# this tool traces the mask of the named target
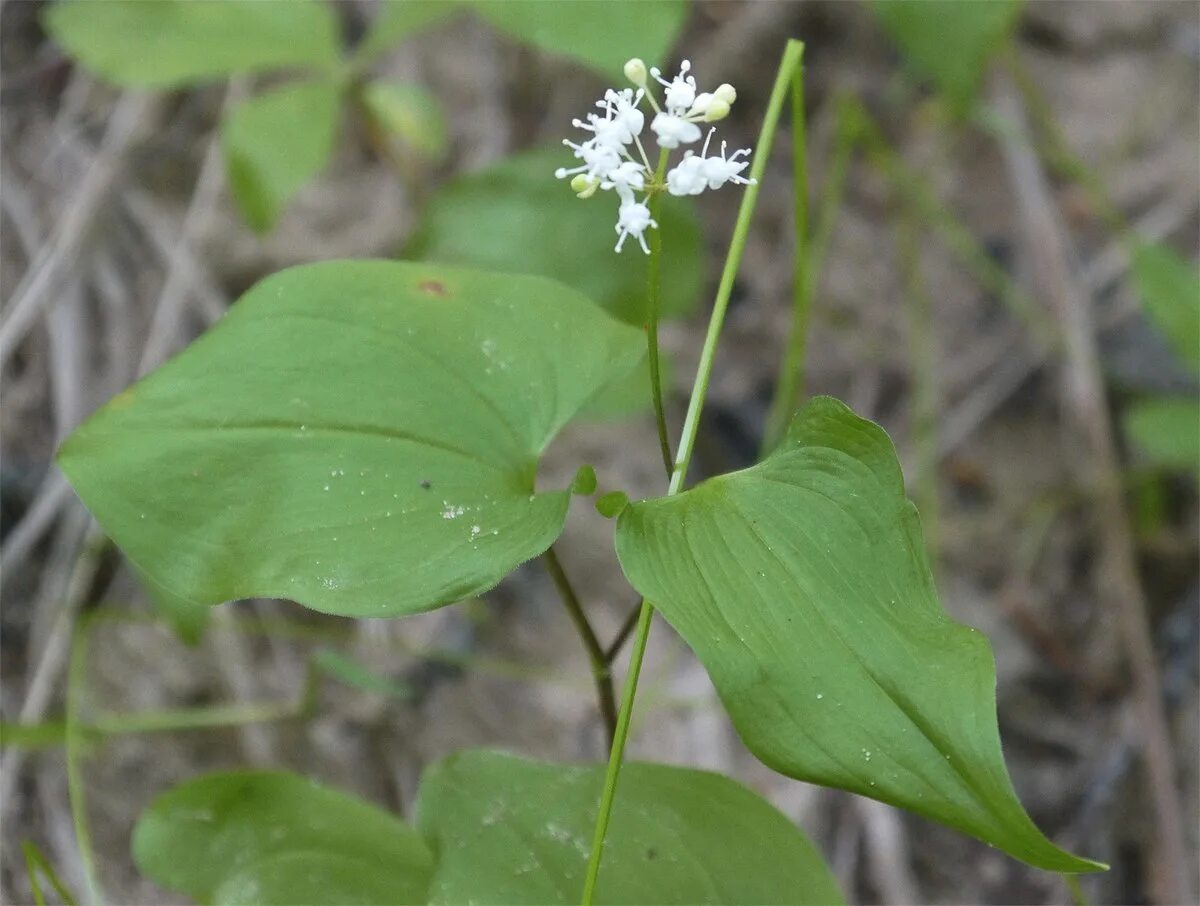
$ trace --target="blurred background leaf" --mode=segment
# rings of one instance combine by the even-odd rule
[[[332,649],[325,649],[316,653],[313,660],[314,666],[322,672],[349,686],[365,691],[403,699],[411,698],[414,690],[407,684],[376,673],[352,658]]]
[[[1147,315],[1164,336],[1177,356],[1195,372],[1200,373],[1200,275],[1195,267],[1169,248],[1160,244],[1142,244],[1136,250],[1133,257],[1132,270],[1135,286],[1145,305]]]
[[[900,47],[906,61],[918,76],[930,79],[958,112],[964,112],[974,98],[992,54],[1013,30],[1024,0],[988,0],[984,2],[968,2],[964,0],[875,0],[872,7],[885,29]]]
[[[47,6],[43,19],[47,31],[70,54],[108,80],[121,85],[160,88],[223,78],[234,74],[286,67],[332,68],[338,61],[340,42],[338,25],[331,5],[313,0],[291,0],[285,3],[240,0],[114,0],[69,0]]]
[[[339,87],[331,81],[322,80],[290,84],[267,91],[243,102],[232,110],[222,125],[222,141],[232,194],[248,224],[259,233],[269,231],[277,222],[285,204],[327,164],[336,142],[340,110]]]
[[[413,149],[431,161],[440,160],[446,153],[448,140],[445,119],[437,99],[425,89],[413,83],[374,81],[363,87],[363,100],[377,122],[381,124],[405,146]]]
[[[576,288],[619,319],[640,327],[645,321],[647,258],[631,243],[620,257],[613,257],[617,203],[615,197],[605,192],[584,201],[575,197],[565,180],[555,180],[554,171],[573,162],[569,150],[552,146],[509,157],[484,170],[462,176],[441,188],[431,199],[420,226],[404,250],[404,257],[552,277]],[[687,314],[697,302],[703,278],[701,234],[691,204],[685,199],[664,198],[661,221],[665,249],[662,279],[663,317]]]
[[[1125,414],[1124,426],[1133,442],[1152,464],[1169,468],[1200,470],[1200,401],[1193,397],[1168,397],[1164,396],[1135,402]]]
[[[363,41],[356,50],[356,57],[361,62],[369,62],[390,50],[395,44],[420,32],[457,12],[460,6],[452,0],[384,0],[380,4],[376,17]]]
[[[630,57],[641,57],[650,65],[665,66],[667,55],[677,37],[688,14],[688,3],[683,0],[639,0],[635,3],[618,0],[589,0],[585,2],[540,2],[536,0],[467,0],[468,4],[495,26],[516,39],[528,42],[548,52],[572,57],[609,76],[619,78],[624,85],[623,66]]]

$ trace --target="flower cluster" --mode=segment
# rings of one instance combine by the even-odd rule
[[[683,60],[678,74],[669,83],[656,68],[647,69],[643,61],[635,58],[625,64],[624,73],[636,89],[608,90],[596,106],[602,113],[589,113],[585,120],[574,119],[572,125],[592,135],[580,143],[564,140],[580,165],[555,171],[559,179],[571,177],[571,187],[580,198],[589,198],[599,190],[615,191],[619,199],[616,251],[620,251],[626,239],[632,235],[648,255],[645,230],[657,227],[647,202],[650,196],[664,190],[675,196],[694,195],[731,183],[747,185],[754,181],[739,175],[749,165],[747,148],[728,155],[726,142],[722,141],[720,155],[709,156],[709,148],[715,128],[710,129],[698,156],[690,149],[666,175],[665,182],[659,181],[655,168],[651,166],[641,139],[646,118],[640,106],[644,99],[655,113],[650,125],[663,159],[672,150],[698,142],[703,135],[699,124],[725,119],[737,95],[732,85],[722,84],[712,92],[698,92],[689,61]],[[648,75],[664,87],[664,102],[661,107],[655,98]]]

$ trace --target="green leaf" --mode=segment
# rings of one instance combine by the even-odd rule
[[[649,409],[652,404],[650,373],[648,359],[632,372],[602,389],[587,403],[581,414],[581,418],[593,422],[604,422],[624,419],[635,413]],[[674,367],[669,356],[660,350],[659,362],[661,383],[665,394],[670,392]]]
[[[284,4],[249,0],[68,0],[50,5],[42,16],[46,29],[69,54],[109,81],[126,86],[164,88],[223,78],[234,74],[287,67],[313,67],[330,70],[339,60],[339,31],[331,5],[315,0],[293,0]]]
[[[1165,397],[1137,402],[1125,413],[1124,426],[1134,443],[1153,464],[1165,467],[1200,471],[1200,402],[1191,397]]]
[[[818,851],[796,827],[764,800],[732,780],[709,772],[642,763],[626,763],[622,770],[598,887],[596,903],[706,904],[711,903],[840,903],[842,898]],[[528,760],[496,752],[470,751],[453,755],[425,771],[418,797],[416,824],[439,857],[428,892],[430,903],[575,904],[580,897],[605,770],[603,765],[575,767]]]
[[[640,327],[645,321],[647,259],[633,243],[619,256],[614,253],[617,200],[608,192],[586,200],[577,199],[564,180],[554,179],[555,170],[572,162],[569,150],[560,147],[537,150],[508,158],[489,169],[462,177],[441,189],[431,200],[422,223],[405,252],[405,257],[462,264],[515,273],[527,273],[553,277],[579,290],[621,320]],[[692,207],[683,199],[665,198],[660,222],[663,232],[662,315],[668,317],[689,312],[697,302],[703,279],[702,240]]]
[[[145,585],[152,607],[185,645],[194,646],[200,642],[211,620],[212,609],[209,605],[173,592],[160,584],[151,576],[135,568],[141,581]]]
[[[1024,0],[991,0],[987,2],[964,2],[960,0],[875,0],[872,5],[883,26],[900,47],[910,66],[921,76],[931,79],[942,94],[961,112],[973,102],[991,56],[1013,31]]]
[[[977,837],[1033,865],[1050,870],[1082,873],[1100,867],[1054,847],[1033,825],[1017,799],[1003,762],[995,712],[995,672],[989,644],[978,632],[950,620],[939,605],[926,558],[917,510],[905,497],[901,472],[887,433],[831,398],[816,398],[800,410],[779,450],[753,468],[709,480],[678,496],[630,504],[617,523],[617,553],[626,575],[684,638],[705,665],[744,742],[767,765],[791,777],[851,791],[912,810]]]
[[[641,333],[607,317],[584,297],[554,281],[401,262],[345,261],[295,267],[268,278],[251,289],[212,330],[175,359],[104,406],[65,442],[58,461],[85,503],[135,564],[172,592],[209,604],[245,597],[285,597],[330,614],[393,617],[429,609],[487,591],[517,565],[543,552],[561,531],[570,496],[566,489],[534,493],[537,457],[598,387],[636,366],[643,348]]]
[[[392,135],[430,160],[439,160],[444,156],[448,145],[446,124],[439,104],[435,97],[419,86],[409,83],[379,82],[367,84],[363,90],[363,102],[373,117]]]
[[[142,815],[133,833],[133,855],[138,868],[158,885],[204,902],[260,904],[333,903],[344,904],[425,903],[433,856],[419,835],[398,819],[362,801],[292,774],[272,772],[235,772],[206,776],[183,784],[158,797]]]
[[[1169,248],[1161,245],[1145,244],[1135,250],[1132,265],[1132,272],[1135,285],[1146,306],[1148,316],[1165,337],[1176,355],[1194,371],[1200,372],[1200,275],[1195,267]]]
[[[582,496],[590,496],[595,492],[597,485],[597,478],[594,467],[588,463],[578,468],[570,488],[572,494]]]
[[[688,15],[688,4],[682,0],[639,0],[636,4],[615,0],[593,0],[583,3],[548,3],[537,0],[470,0],[469,4],[497,28],[517,39],[533,44],[546,51],[571,57],[607,75],[623,79],[623,65],[631,57],[642,57],[650,65],[663,65]]]
[[[360,663],[349,657],[331,649],[326,649],[316,653],[313,660],[316,667],[321,671],[347,685],[365,691],[403,699],[411,698],[414,692],[408,684],[376,674]]]
[[[628,497],[624,491],[613,491],[605,494],[596,500],[595,505],[597,511],[606,518],[612,518],[619,515],[629,503]]]
[[[383,0],[377,15],[366,36],[356,51],[356,57],[361,61],[368,61],[383,55],[401,41],[417,34],[459,11],[461,7],[452,0]]]
[[[266,232],[275,225],[284,205],[327,164],[336,141],[339,112],[339,88],[331,81],[312,81],[286,85],[253,97],[236,107],[222,125],[222,141],[232,193],[247,223],[258,232]]]

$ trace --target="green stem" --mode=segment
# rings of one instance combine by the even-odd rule
[[[72,641],[67,680],[65,725],[66,723],[65,755],[69,802],[86,885],[85,902],[95,905],[104,902],[96,876],[94,851],[88,822],[86,797],[81,765],[82,733],[79,718],[80,706],[86,679],[87,643],[91,621],[85,618],[77,625]]]
[[[810,234],[808,251],[805,257],[803,295],[795,294],[791,337],[769,412],[760,455],[760,459],[770,453],[781,440],[800,397],[804,391],[804,374],[811,300],[815,293],[832,234],[842,205],[849,163],[857,141],[857,135],[849,119],[838,117],[836,138],[829,171],[823,183],[815,230]]]
[[[660,296],[662,243],[661,226],[651,231],[648,271],[646,336],[652,397],[660,446],[666,473],[670,476],[672,465],[672,456],[663,400],[658,340],[658,331],[661,302]],[[663,148],[660,152],[654,182],[654,186],[662,186],[670,150]],[[661,224],[660,214],[662,193],[660,189],[651,194],[649,204],[652,219]]]
[[[700,415],[707,392],[716,350],[734,282],[744,250],[763,175],[789,83],[800,66],[804,44],[790,39],[783,55],[755,149],[750,175],[752,180],[743,197],[718,289],[693,387],[667,494],[672,496],[681,490],[695,444]],[[628,674],[618,714],[615,738],[611,750],[598,812],[583,894],[583,906],[590,906],[594,901],[605,841],[630,725],[638,680],[652,622],[653,608],[649,601],[642,600]]]
[[[798,396],[803,392],[805,359],[811,302],[815,281],[811,276],[818,263],[808,253],[808,192],[806,134],[804,107],[803,69],[799,68],[792,81],[793,177],[795,240],[793,255],[793,302],[790,332],[774,395],[769,410],[760,452],[760,459],[773,450],[782,436]]]
[[[554,549],[550,546],[543,555],[542,559],[549,573],[586,650],[597,692],[599,708],[605,727],[607,739],[611,747],[616,729],[616,715],[615,696],[609,664],[603,647],[597,637]]]
[[[618,655],[636,626],[640,610],[640,601],[634,603],[628,612],[618,632],[605,650],[605,662],[611,665]]]
[[[1064,873],[1060,875],[1064,881],[1071,896],[1072,903],[1076,906],[1088,906],[1088,902],[1083,890],[1078,876],[1073,874],[1068,874]]]
[[[64,906],[76,906],[76,901],[49,861],[31,841],[26,840],[22,842],[22,850],[24,855],[29,882],[36,906],[45,906],[45,901],[38,878],[39,873],[45,876],[57,893]]]

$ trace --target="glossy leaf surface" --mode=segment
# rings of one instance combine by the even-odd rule
[[[665,64],[665,59],[687,17],[688,5],[684,0],[639,0],[635,4],[622,0],[590,0],[586,2],[541,2],[537,0],[468,0],[468,4],[498,28],[516,39],[533,44],[550,53],[572,57],[611,77],[623,78],[622,67],[630,57],[643,57],[649,66]]]
[[[958,109],[963,110],[973,101],[992,54],[1013,30],[1024,0],[990,0],[986,2],[963,2],[959,0],[875,0],[872,6],[885,28],[899,46],[910,66],[919,74],[931,79],[943,95]]]
[[[182,892],[201,902],[290,906],[297,903],[424,904],[433,856],[419,835],[400,820],[364,802],[295,775],[278,772],[237,772],[205,776],[181,785],[158,797],[140,818],[133,836],[133,855],[139,869],[161,887]]]
[[[645,763],[627,763],[622,771],[597,892],[597,903],[707,904],[712,903],[839,903],[841,896],[819,853],[802,833],[771,805],[729,778],[707,772]],[[425,773],[419,794],[417,825],[439,857],[428,894],[430,903],[573,904],[579,902],[605,766],[568,766],[528,760],[497,752],[471,751],[451,756]]]
[[[256,231],[265,232],[275,225],[285,204],[327,164],[335,144],[340,110],[338,86],[330,81],[313,81],[290,84],[270,90],[245,101],[235,108],[222,125],[222,143],[232,193],[247,223]]]
[[[522,562],[543,552],[562,530],[569,491],[534,492],[536,460],[555,434],[599,388],[633,369],[644,354],[641,332],[614,321],[577,293],[554,281],[400,262],[348,261],[296,267],[271,276],[251,289],[218,325],[176,358],[102,408],[66,441],[58,460],[81,497],[138,568],[174,594],[208,604],[246,597],[286,597],[318,610],[345,615],[393,616],[425,610],[483,592]]]
[[[567,148],[555,147],[517,155],[483,171],[466,175],[442,188],[430,201],[424,220],[405,253],[407,257],[469,265],[507,272],[537,274],[554,278],[576,288],[621,320],[640,327],[645,321],[647,261],[635,244],[628,244],[622,256],[614,255],[617,198],[606,191],[586,200],[577,199],[565,180],[555,180],[554,171],[573,161]],[[690,205],[682,199],[664,198],[661,222],[664,240],[662,314],[667,317],[687,312],[697,303],[703,278],[701,233]]]
[[[48,32],[77,60],[113,83],[129,86],[165,88],[259,70],[298,67],[331,68],[339,57],[338,27],[331,6],[318,0],[291,0],[287,3],[232,0],[69,0],[48,5],[43,20]]]
[[[678,496],[630,504],[617,521],[617,550],[625,574],[687,641],[707,668],[744,742],[767,765],[789,776],[847,790],[898,805],[976,836],[1037,867],[1068,872],[1096,870],[1097,865],[1057,849],[1034,826],[1018,801],[1004,765],[996,719],[994,664],[988,642],[976,631],[950,620],[939,605],[927,562],[916,508],[907,500],[894,449],[885,432],[830,398],[817,398],[800,410],[778,450],[754,468],[708,480]]]

